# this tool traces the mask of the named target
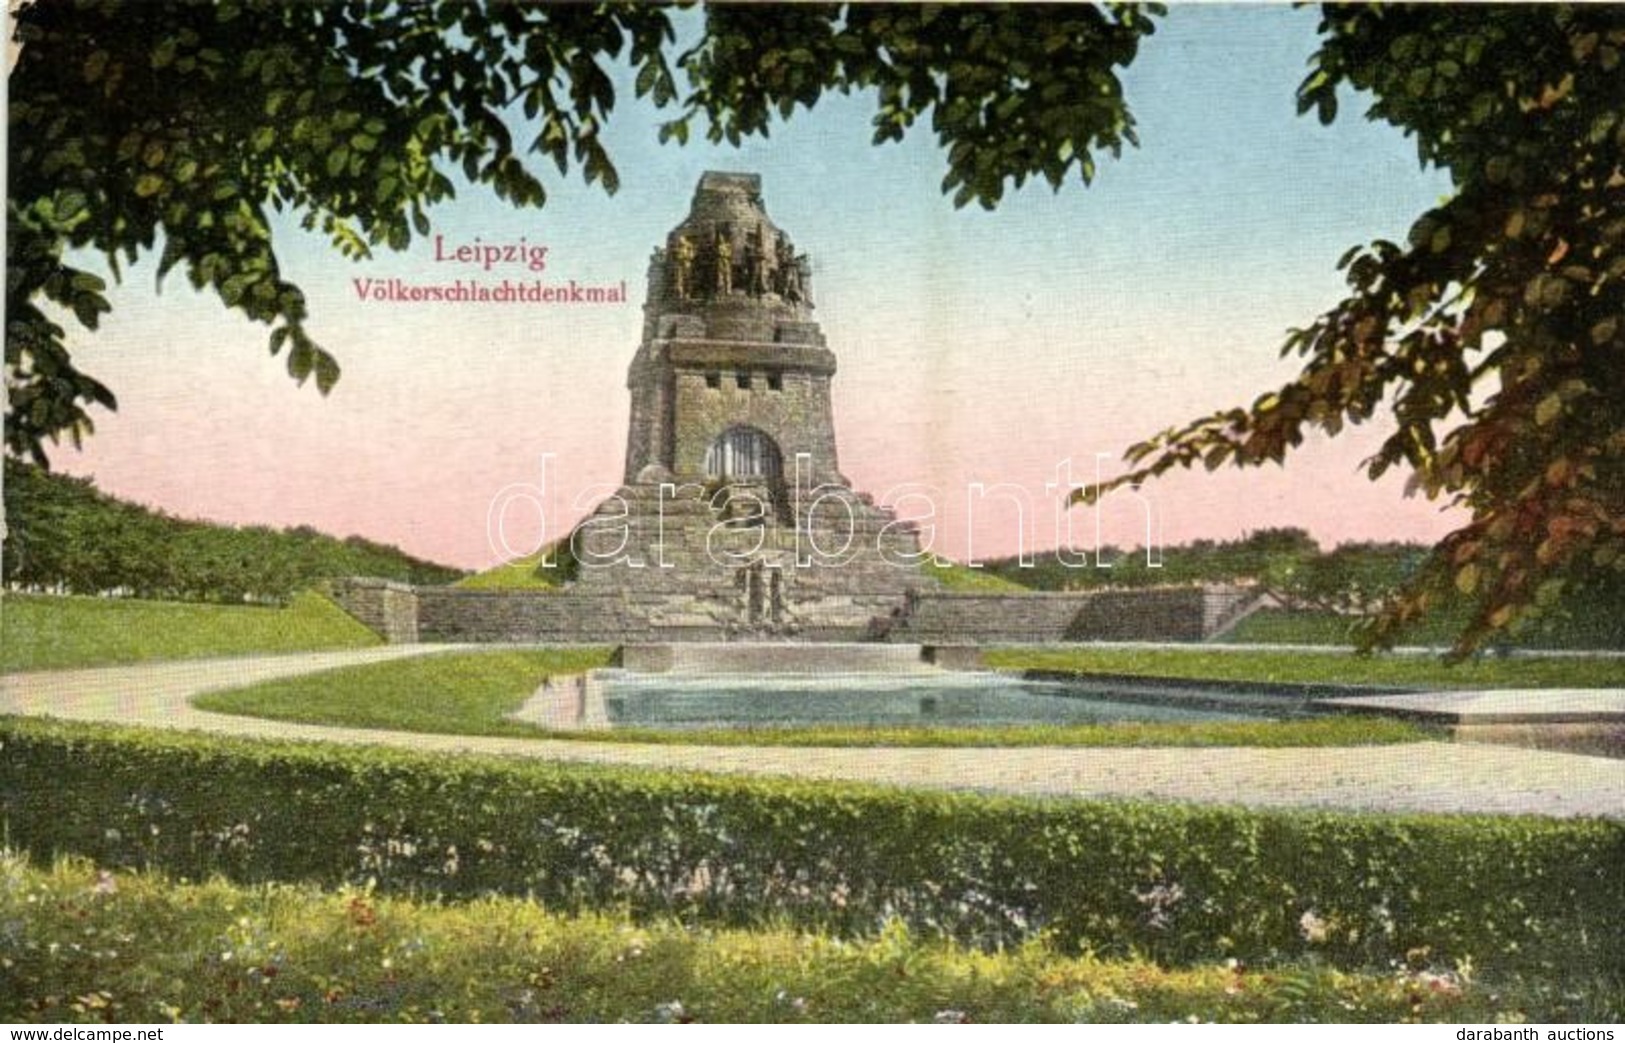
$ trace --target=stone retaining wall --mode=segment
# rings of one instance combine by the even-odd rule
[[[1177,587],[1148,589],[1058,593],[1004,594],[939,591],[917,593],[906,622],[893,633],[893,638],[924,643],[1017,643],[1071,641],[1201,641],[1212,637],[1231,614],[1252,595],[1244,588],[1210,587]]]
[[[621,643],[642,638],[648,627],[628,614],[626,599],[616,594],[593,594],[578,592],[475,590],[424,587],[419,589],[419,632],[422,640],[444,642]]]
[[[333,597],[348,612],[393,643],[421,641],[452,642],[625,643],[776,639],[815,641],[879,640],[930,645],[974,645],[1076,641],[1203,641],[1218,635],[1252,603],[1253,591],[1234,587],[1190,587],[1057,593],[1004,594],[923,590],[907,598],[886,594],[834,596],[827,607],[814,602],[801,614],[805,624],[790,632],[766,633],[709,621],[694,596],[664,591],[637,592],[570,589],[552,592],[468,590],[451,587],[419,587],[378,579],[346,579],[332,584]]]
[[[418,589],[407,583],[370,577],[353,577],[330,581],[329,592],[333,600],[359,621],[392,644],[415,643],[420,640],[418,623],[419,619]]]

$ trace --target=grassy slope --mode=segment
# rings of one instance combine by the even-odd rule
[[[933,556],[930,560],[921,566],[922,571],[934,577],[946,591],[955,592],[996,594],[1001,593],[1033,593],[1030,589],[990,571],[977,569],[942,558]]]
[[[552,591],[559,588],[560,582],[555,574],[537,568],[545,549],[527,556],[519,558],[457,581],[451,585],[463,589],[498,590]]]
[[[1427,688],[1604,687],[1625,686],[1625,659],[1573,657],[1480,658],[1452,665],[1431,656],[1362,656],[1341,652],[1309,653],[1212,650],[1196,646],[1186,649],[1131,649],[1078,647],[1044,649],[1012,648],[990,650],[984,657],[989,665],[1007,669],[1041,669],[1193,679],[1394,686]]]
[[[371,646],[382,640],[322,595],[307,592],[296,596],[286,608],[34,595],[6,595],[0,603],[0,672],[64,668],[155,660]]]
[[[25,944],[11,947],[0,1020],[28,1023],[194,1021],[235,1022],[703,1021],[708,1022],[1102,1021],[1341,1022],[1607,1022],[1616,1014],[1606,997],[1530,982],[1484,983],[1421,967],[1349,974],[1308,963],[1262,968],[1211,965],[1180,969],[1065,955],[1036,944],[1013,952],[983,953],[922,941],[890,929],[871,939],[844,942],[787,930],[692,930],[677,924],[641,925],[616,916],[552,914],[529,902],[502,898],[450,905],[279,885],[177,884],[155,874],[101,873],[85,863],[59,863],[47,871],[7,855],[0,858],[0,920],[16,925]]]
[[[1221,639],[1224,643],[1274,643],[1327,645],[1347,647],[1351,645],[1350,629],[1354,622],[1350,618],[1327,612],[1293,611],[1266,609],[1245,618],[1231,632]]]
[[[584,741],[820,746],[1127,746],[1330,746],[1415,741],[1428,737],[1427,731],[1402,722],[1344,718],[1282,722],[1151,723],[983,728],[888,728],[838,727],[673,731],[641,729],[554,733],[507,719],[548,675],[577,672],[606,663],[608,651],[564,650],[454,654],[349,667],[200,696],[195,703],[205,710],[311,723],[445,733],[569,738]]]

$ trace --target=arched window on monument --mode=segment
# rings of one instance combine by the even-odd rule
[[[704,465],[707,475],[722,478],[779,480],[782,473],[781,454],[776,444],[767,434],[753,427],[737,426],[724,431],[712,444],[706,454]]]

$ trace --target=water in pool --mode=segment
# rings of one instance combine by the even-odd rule
[[[552,727],[692,729],[827,725],[915,726],[1062,725],[1133,721],[1156,722],[1243,721],[1295,716],[1303,704],[1296,700],[1274,698],[1260,702],[1230,692],[1103,681],[1047,681],[993,673],[937,673],[921,676],[848,675],[774,676],[635,674],[612,669],[558,682],[544,712],[533,719]]]

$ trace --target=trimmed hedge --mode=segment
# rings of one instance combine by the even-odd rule
[[[380,889],[460,897],[499,893],[528,895],[560,909],[609,908],[730,925],[790,923],[858,936],[898,919],[915,931],[984,946],[1008,945],[1042,933],[1058,945],[1112,956],[1135,953],[1173,964],[1235,956],[1249,962],[1317,956],[1341,966],[1380,966],[1424,952],[1430,959],[1529,974],[1625,980],[1625,821],[1287,812],[1172,805],[1000,798],[840,784],[679,774],[316,744],[262,743],[35,720],[0,720],[0,819],[8,843],[42,857],[63,853],[194,877],[218,872],[243,881],[302,880],[328,885],[374,881]]]

